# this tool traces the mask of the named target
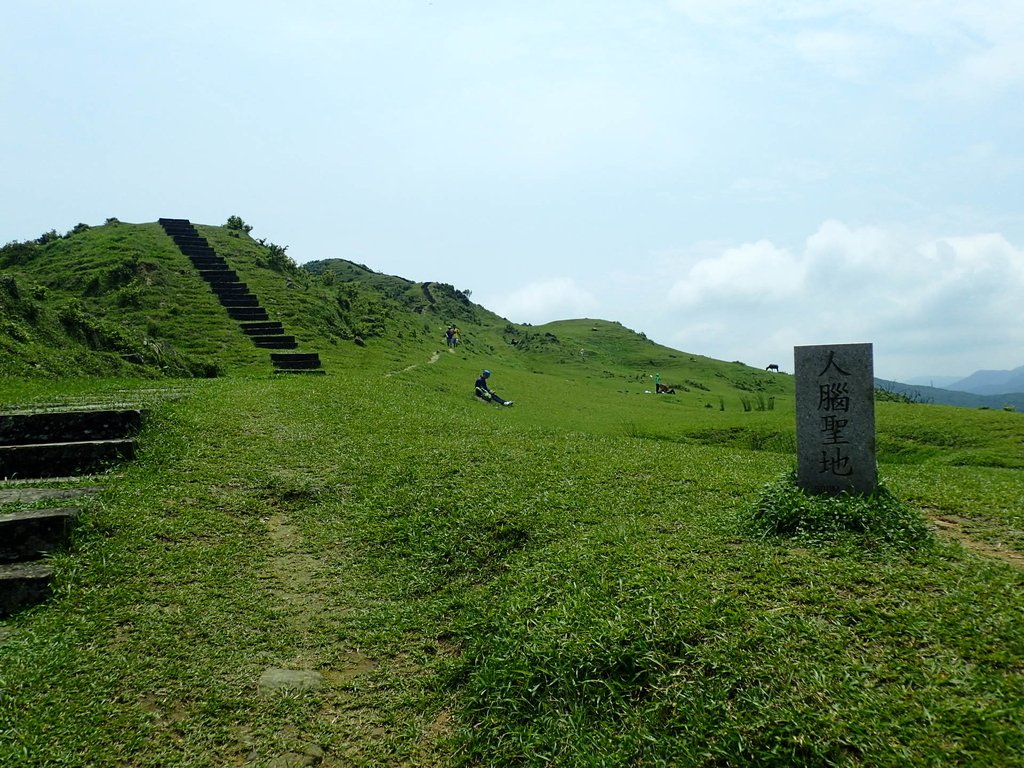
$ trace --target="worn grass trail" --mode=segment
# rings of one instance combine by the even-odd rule
[[[60,559],[58,599],[16,622],[3,646],[5,703],[18,701],[18,711],[4,710],[3,764],[205,765],[262,760],[315,748],[365,765],[388,761],[396,754],[411,754],[442,703],[435,697],[425,706],[424,671],[444,649],[418,628],[419,613],[400,609],[405,584],[363,551],[366,488],[387,481],[388,459],[377,450],[401,438],[372,425],[402,422],[372,411],[389,404],[369,395],[341,400],[339,390],[315,390],[307,381],[257,380],[246,382],[199,382],[190,397],[159,410],[150,422],[141,458],[108,481],[106,494],[91,508],[73,554]],[[264,670],[274,668],[318,670],[327,681],[316,694],[260,696],[256,686]]]
[[[73,553],[60,557],[57,598],[4,624],[0,641],[0,763],[7,765],[280,765],[319,761],[324,765],[1014,765],[1023,751],[1024,580],[1019,570],[941,543],[915,551],[849,551],[762,540],[745,528],[745,512],[764,484],[790,468],[788,453],[751,448],[728,414],[636,397],[588,422],[573,399],[552,385],[548,405],[531,401],[528,376],[509,377],[526,405],[505,410],[476,402],[464,391],[471,360],[453,378],[442,362],[384,376],[334,371],[330,377],[199,381],[181,385],[178,399],[156,406],[139,460],[120,468],[88,510]],[[966,483],[970,467],[894,466],[894,486],[918,506],[970,516],[973,505],[991,505],[991,514],[977,514],[991,539],[1020,519],[1019,470],[988,468]],[[315,690],[260,692],[260,680],[268,669],[315,670],[323,680]],[[679,414],[716,445],[701,444],[669,424]],[[758,434],[770,434],[766,414],[749,414]]]

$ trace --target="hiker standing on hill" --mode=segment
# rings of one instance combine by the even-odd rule
[[[487,379],[491,376],[491,371],[485,369],[476,381],[475,388],[475,392],[476,396],[484,400],[497,403],[504,406],[509,406],[513,405],[513,401],[506,401],[490,389],[487,383]]]

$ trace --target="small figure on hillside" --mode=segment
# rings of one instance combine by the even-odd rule
[[[455,345],[455,330],[452,325],[448,325],[445,333],[447,346],[452,349]]]
[[[658,383],[656,385],[656,393],[661,394],[675,394],[675,389],[664,384]]]
[[[453,341],[452,346],[457,347],[461,341],[461,331],[457,325],[453,327]]]
[[[507,401],[491,390],[487,384],[487,380],[491,375],[491,371],[485,369],[476,381],[475,388],[475,392],[476,396],[486,401],[497,403],[504,406],[509,406],[513,405],[513,401]]]

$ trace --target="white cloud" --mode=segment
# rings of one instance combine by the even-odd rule
[[[925,374],[967,374],[1001,359],[1008,368],[1024,363],[1024,325],[1017,320],[1024,289],[1024,251],[996,233],[941,238],[917,236],[876,227],[850,227],[836,220],[824,222],[796,254],[764,240],[722,250],[717,256],[700,258],[666,293],[674,315],[664,339],[681,349],[757,365],[791,360],[792,346],[821,343],[874,342],[878,376],[897,378]]]
[[[731,304],[758,304],[787,299],[799,291],[803,280],[804,265],[786,250],[778,248],[768,241],[764,240],[725,250],[718,258],[705,258],[695,262],[685,277],[675,282],[668,293],[671,304],[692,308],[712,306],[724,302]]]
[[[533,283],[507,294],[485,298],[475,299],[499,314],[520,323],[543,323],[558,319],[567,319],[589,316],[598,306],[598,302],[592,294],[570,278],[556,278]]]

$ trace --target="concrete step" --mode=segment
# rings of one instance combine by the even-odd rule
[[[267,321],[269,317],[265,309],[261,307],[226,307],[228,314],[232,319],[243,321]]]
[[[175,234],[171,236],[177,246],[184,251],[196,251],[202,253],[213,250],[205,238],[193,235]]]
[[[226,260],[221,257],[217,256],[211,252],[210,254],[197,255],[187,254],[194,267],[199,270],[218,270],[230,268]]]
[[[42,602],[51,595],[52,567],[44,562],[34,561],[0,565],[0,618],[9,616],[20,610]]]
[[[217,270],[200,270],[199,273],[201,277],[211,283],[235,283],[239,282],[237,274],[234,270],[228,269],[221,269]]]
[[[77,442],[26,444],[0,446],[0,478],[12,479],[60,477],[97,473],[106,470],[110,464],[120,461],[135,459],[135,441],[130,439],[113,439]]]
[[[187,220],[181,220],[161,219],[160,223],[166,234],[172,237],[176,235],[183,236],[196,236],[197,232],[191,223]]]
[[[295,337],[291,335],[286,335],[282,329],[265,333],[249,334],[250,338],[256,343],[265,342],[270,342],[295,341]]]
[[[242,331],[247,335],[252,336],[271,335],[284,334],[283,324],[279,321],[267,321],[265,322],[249,322],[240,324]]]
[[[138,435],[146,412],[138,409],[120,409],[116,410],[87,410],[33,413],[12,413],[0,414],[0,445],[14,445],[30,443],[68,442],[115,439]]]
[[[80,508],[72,507],[37,509],[0,514],[0,562],[31,560],[53,552],[66,543],[73,523],[80,512]]]
[[[269,349],[294,349],[298,347],[297,341],[291,336],[279,335],[281,336],[269,336],[251,337],[257,347]]]
[[[271,361],[275,368],[290,370],[295,370],[316,369],[321,367],[321,362],[318,353],[271,353]]]
[[[42,501],[64,501],[92,495],[103,491],[101,486],[84,486],[77,488],[35,488],[29,487],[0,489],[0,505],[9,504],[30,504]]]
[[[238,294],[247,295],[252,295],[247,284],[243,282],[237,282],[233,283],[214,283],[210,285],[211,289],[215,294],[220,295],[230,296]]]
[[[194,229],[172,229],[170,230],[165,230],[166,234],[176,241],[181,240],[187,244],[199,237]]]
[[[252,294],[245,295],[219,294],[218,298],[221,304],[226,307],[259,307],[260,305],[257,297]]]

